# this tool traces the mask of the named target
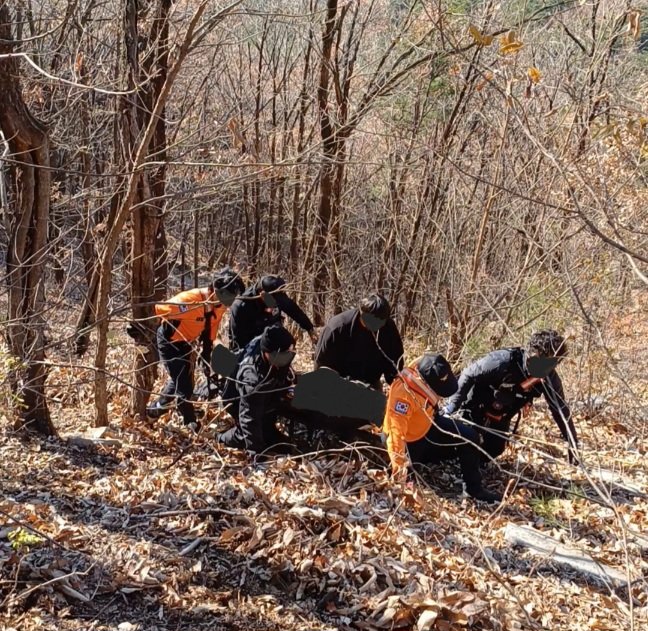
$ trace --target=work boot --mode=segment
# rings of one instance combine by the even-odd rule
[[[499,493],[490,490],[480,485],[475,487],[467,487],[466,490],[469,495],[473,498],[477,500],[492,503],[501,502],[503,496]]]
[[[240,436],[236,426],[224,432],[215,433],[215,441],[228,447],[239,449],[245,449],[245,440]]]
[[[186,423],[185,426],[191,433],[196,434],[196,435],[200,433],[201,427],[200,423],[196,421]]]
[[[165,414],[171,411],[171,407],[167,404],[163,404],[159,399],[151,405],[146,408],[146,413],[149,418],[153,419],[157,419],[161,417]]]
[[[487,454],[481,454],[480,457],[479,466],[482,471],[489,469],[490,465],[494,462],[493,458]]]
[[[195,408],[191,402],[186,400],[180,399],[177,405],[177,410],[186,426],[197,421],[197,417]]]
[[[182,418],[185,427],[200,427],[200,419],[204,418],[204,413],[202,414],[198,414],[188,415]]]

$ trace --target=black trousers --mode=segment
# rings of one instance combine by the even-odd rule
[[[235,419],[236,423],[233,427],[217,436],[217,441],[229,447],[249,450],[258,453],[284,443],[288,442],[288,437],[279,430],[276,425],[279,413],[279,399],[274,392],[256,396],[264,396],[265,400],[262,413],[258,410],[252,414],[248,411],[242,414],[240,412],[240,402],[241,394],[235,386],[233,390],[236,394],[236,398],[227,410]],[[229,379],[227,383],[233,383]]]
[[[237,388],[235,379],[225,378],[225,386],[221,394],[221,399],[228,413],[238,422],[239,417],[240,399],[240,395]]]
[[[459,421],[439,415],[425,437],[408,445],[408,451],[413,464],[435,464],[448,459],[458,458],[459,460],[463,479],[468,489],[473,491],[481,489],[480,452],[477,446],[479,442],[479,434],[474,428]]]
[[[185,425],[196,421],[195,409],[191,401],[193,394],[193,380],[191,356],[192,348],[188,342],[171,342],[166,338],[163,328],[159,327],[157,331],[157,345],[160,358],[169,374],[169,378],[164,387],[161,394],[156,403],[160,406],[166,406],[175,399],[178,412],[182,415]]]
[[[277,412],[270,411],[259,419],[247,417],[239,417],[235,426],[217,436],[217,441],[229,447],[241,449],[249,449],[257,453],[288,442],[288,437],[279,430],[276,425],[277,417]]]
[[[484,410],[478,407],[459,410],[460,414],[478,427],[473,427],[480,435],[481,449],[488,455],[482,454],[483,461],[488,458],[495,459],[503,453],[509,440],[511,431],[510,428],[512,419],[515,414],[508,414],[500,420],[492,420],[485,416]]]

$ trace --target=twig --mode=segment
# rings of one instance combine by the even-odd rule
[[[204,537],[199,537],[189,544],[178,553],[178,556],[182,557],[189,554],[205,541]]]
[[[45,587],[72,577],[81,576],[86,576],[94,567],[97,563],[93,563],[88,569],[82,572],[74,572],[53,578],[43,583],[37,585],[22,592],[16,596],[14,600],[17,600],[23,598],[36,591]],[[68,589],[70,590],[79,596],[84,596],[71,588]]]
[[[242,516],[242,513],[214,507],[215,508],[208,508],[188,509],[146,513],[139,515],[130,515],[134,518],[155,517],[169,517],[185,515],[194,515],[218,513],[233,516]]]
[[[0,54],[0,59],[11,58],[22,58],[39,73],[51,80],[63,83],[67,85],[97,92],[108,95],[114,95],[118,96],[132,94],[145,85],[143,83],[132,90],[126,91],[113,91],[79,83],[66,79],[52,75],[45,70],[34,61],[27,53],[20,52],[18,53],[10,53]]]

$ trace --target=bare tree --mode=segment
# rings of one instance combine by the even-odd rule
[[[13,22],[9,4],[4,0],[0,1],[0,126],[12,155],[11,171],[12,197],[7,209],[9,240],[7,256],[7,277],[9,297],[7,336],[10,350],[18,363],[12,372],[11,381],[19,402],[21,420],[18,425],[30,427],[44,434],[54,434],[45,392],[46,369],[44,363],[44,293],[42,284],[47,253],[47,235],[50,206],[50,147],[47,129],[32,116],[23,98],[19,81],[20,73],[18,59],[11,54],[15,52],[11,26]]]
[[[155,161],[160,165],[150,171],[144,171],[138,181],[133,202],[131,250],[131,306],[133,318],[140,323],[146,343],[137,347],[134,365],[135,382],[133,391],[132,410],[144,417],[146,404],[156,376],[157,354],[155,346],[155,324],[154,303],[162,299],[166,289],[166,255],[163,210],[166,179],[166,127],[164,106],[155,121],[150,119],[167,77],[168,70],[169,14],[173,0],[160,0],[153,6],[141,6],[137,0],[127,0],[124,19],[125,48],[127,61],[129,94],[122,97],[121,152],[126,171],[130,170],[140,136],[150,123],[154,127],[147,159]],[[148,33],[141,27],[147,12],[151,13]],[[141,84],[144,88],[136,89]]]

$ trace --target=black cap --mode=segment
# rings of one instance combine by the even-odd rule
[[[291,334],[281,325],[273,325],[265,329],[261,337],[260,343],[260,347],[263,352],[287,351],[295,344],[295,340]]]
[[[437,354],[426,354],[418,363],[417,368],[420,375],[430,387],[441,397],[448,397],[454,394],[458,388],[458,383],[450,365],[443,355]]]
[[[286,281],[282,278],[278,276],[274,275],[267,275],[262,277],[259,284],[260,286],[260,290],[267,292],[276,292],[282,287],[286,285]]]
[[[230,267],[224,267],[215,273],[212,280],[212,285],[214,289],[225,290],[237,294],[243,293],[245,289],[243,282],[237,272]]]

